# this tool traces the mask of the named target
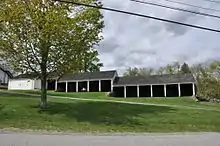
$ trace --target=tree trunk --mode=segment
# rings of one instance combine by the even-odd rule
[[[44,72],[42,73],[41,82],[41,101],[40,106],[41,108],[45,108],[47,105],[47,86],[46,88],[47,84],[47,79],[46,72]]]

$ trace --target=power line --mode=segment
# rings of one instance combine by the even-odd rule
[[[178,1],[170,0],[164,0],[166,1],[178,4],[180,4],[193,7],[197,8],[211,11],[215,11],[220,12],[220,10],[216,9],[213,9],[199,6],[187,3]]]
[[[186,12],[195,14],[205,16],[217,18],[220,18],[220,16],[210,14],[198,12],[185,9],[173,7],[160,4],[158,4],[150,2],[135,0],[129,0],[131,1],[144,4],[149,5],[151,5],[165,8],[174,10]]]
[[[157,17],[150,16],[137,13],[136,13],[125,11],[120,10],[111,8],[105,7],[94,5],[93,5],[82,3],[75,2],[62,0],[54,0],[54,1],[66,3],[82,6],[93,8],[106,10],[109,11],[116,12],[120,13],[125,14],[136,16],[144,18],[154,19],[154,20],[166,22],[180,25],[190,27],[199,29],[204,30],[215,32],[216,32],[220,33],[220,30],[206,27],[195,25],[184,23],[176,21],[165,19]]]
[[[204,0],[202,1],[207,1],[215,3],[219,3],[220,5],[220,1],[210,0]]]

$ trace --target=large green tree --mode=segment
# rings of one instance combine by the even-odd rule
[[[27,73],[35,73],[35,75],[41,79],[41,88],[42,92],[41,101],[41,106],[43,107],[47,104],[46,87],[46,82],[51,73],[59,75],[69,72],[78,71],[81,67],[81,58],[78,54],[86,52],[100,41],[102,38],[100,34],[103,28],[102,13],[97,9],[84,7],[48,0],[1,0],[0,5],[0,57],[10,63],[16,71]],[[100,0],[83,0],[84,3],[100,5]]]
[[[100,59],[98,58],[99,54],[97,50],[93,49],[90,50],[85,52],[84,51],[81,55],[81,59],[82,58],[81,62],[82,64],[81,63],[82,69],[81,67],[80,72],[93,72],[100,71],[100,68],[103,67],[103,63],[100,63]]]
[[[220,64],[219,61],[214,61],[210,64],[200,64],[194,65],[191,67],[191,71],[194,75],[196,79],[197,84],[197,94],[202,97],[209,98],[220,98],[220,89],[219,91],[220,83],[220,79],[219,68]]]
[[[210,64],[209,69],[209,71],[212,72],[213,77],[214,77],[219,80],[220,80],[220,61],[214,61]]]

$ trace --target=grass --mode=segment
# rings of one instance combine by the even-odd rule
[[[91,92],[90,91],[89,96],[88,98],[88,93],[86,92],[73,93],[69,92],[70,93],[62,92],[57,92],[51,91],[47,91],[47,95],[52,96],[59,96],[66,97],[81,98],[97,99],[102,99],[107,98],[106,93],[100,92]],[[40,90],[10,90],[13,92],[26,93],[31,94],[35,94],[39,95],[41,92]]]
[[[211,131],[220,132],[220,112],[216,111],[192,109],[187,109],[175,107],[170,107],[147,105],[135,105],[118,103],[106,102],[82,101],[78,101],[66,99],[49,98],[49,106],[46,110],[41,110],[36,106],[39,101],[39,97],[34,97],[23,95],[0,94],[0,128],[10,128],[10,127],[23,129],[44,130],[66,131],[79,132],[152,132],[207,132]],[[220,107],[214,104],[210,104],[208,108],[211,108],[220,110]],[[81,97],[93,95],[89,93],[82,93]],[[156,99],[154,102],[158,102],[163,103],[163,100]]]
[[[56,92],[52,91],[48,91],[47,93],[49,96],[68,97],[74,98],[93,99],[98,99],[107,100],[132,102],[143,103],[158,104],[162,104],[174,106],[183,106],[199,108],[205,108],[214,109],[215,111],[215,107],[219,107],[220,106],[219,104],[203,102],[198,103],[192,100],[192,97],[183,97],[161,98],[136,98],[138,97],[132,98],[116,98],[108,97],[106,93],[100,92],[89,93],[85,92],[77,93]],[[33,91],[28,90],[25,90],[21,91],[14,91],[17,92],[32,94],[36,94],[39,95],[40,93],[40,91],[32,90]]]

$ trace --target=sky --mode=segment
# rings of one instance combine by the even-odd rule
[[[220,33],[212,32],[163,22],[145,18],[128,15],[107,11],[103,11],[105,27],[103,31],[103,39],[98,47],[100,55],[99,57],[104,65],[103,70],[117,70],[122,73],[127,67],[148,67],[157,68],[177,61],[181,63],[185,62],[190,65],[220,59]],[[146,15],[158,17],[201,26],[208,27],[220,30],[220,19],[202,16],[184,12],[171,10],[163,8],[147,5],[136,3],[129,0],[102,0],[104,6]],[[154,3],[164,4],[175,7],[182,8],[194,11],[212,14],[220,16],[220,11],[214,11],[204,10],[192,7],[172,3],[165,0],[154,0]],[[218,4],[202,0],[174,0],[177,1],[184,2],[198,6],[220,10],[220,3]],[[153,2],[149,0],[142,0],[144,1]]]

